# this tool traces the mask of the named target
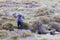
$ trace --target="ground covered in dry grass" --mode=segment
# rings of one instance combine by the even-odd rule
[[[47,1],[49,0],[43,1],[44,0],[39,1],[41,0],[31,1],[33,0],[29,1],[22,1],[21,3],[17,1],[11,1],[13,0],[5,2],[0,2],[1,3],[0,8],[0,40],[60,40],[60,31],[58,34],[52,35],[50,33],[44,34],[39,34],[29,31],[31,30],[26,30],[22,29],[24,30],[19,30],[17,29],[17,25],[15,16],[15,12],[17,15],[19,13],[23,15],[24,17],[24,22],[23,26],[25,29],[26,26],[30,26],[28,27],[35,31],[35,29],[38,25],[39,21],[40,23],[39,25],[42,23],[46,28],[48,32],[50,32],[48,29],[51,27],[56,28],[54,29],[59,28],[60,28],[60,1],[59,0],[55,1],[57,0],[51,0]],[[52,31],[55,32],[55,30]],[[42,22],[40,22],[40,21],[41,21]],[[34,24],[35,23],[37,24]],[[14,29],[14,30],[13,31],[13,29]],[[12,30],[12,31],[11,32],[11,30]]]

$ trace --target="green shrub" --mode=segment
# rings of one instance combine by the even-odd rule
[[[32,33],[29,31],[24,31],[26,32],[22,32],[20,35],[21,37],[25,37],[32,36]]]
[[[54,16],[54,18],[56,22],[60,22],[60,16]]]
[[[13,25],[9,22],[7,22],[2,25],[3,29],[4,29],[8,30],[13,29]]]
[[[44,23],[47,24],[50,22],[50,18],[46,16],[40,16],[39,19],[40,20]]]

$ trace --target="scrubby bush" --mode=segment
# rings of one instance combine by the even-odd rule
[[[8,20],[13,21],[15,21],[15,18],[11,17],[9,18],[8,19]]]
[[[0,20],[0,30],[4,29],[3,28],[2,25],[5,21],[4,20]]]
[[[20,34],[21,37],[25,37],[32,36],[32,33],[29,31],[25,31]]]
[[[9,30],[13,30],[13,25],[9,22],[7,22],[2,25],[3,27],[3,29]]]
[[[60,22],[60,16],[54,16],[54,18],[56,22]]]
[[[4,20],[9,21],[7,20],[13,21],[16,19],[13,17],[8,17],[2,16],[1,19]]]
[[[51,22],[50,24],[49,22],[49,26],[51,30],[55,29],[56,31],[60,32],[60,23],[55,22]]]
[[[7,20],[7,17],[0,17],[4,20]]]
[[[50,22],[49,25],[53,28],[55,28],[60,27],[60,24],[56,22]]]
[[[8,33],[7,35],[7,31],[3,30],[0,30],[0,38],[4,38],[7,37]]]
[[[44,16],[45,14],[43,9],[39,9],[38,8],[37,13],[39,16]]]
[[[16,40],[18,40],[18,36],[19,37],[16,33],[15,35],[13,35],[12,34],[11,39]]]
[[[39,16],[50,15],[54,13],[54,9],[49,8],[45,7],[42,7],[38,9],[37,12],[37,13]]]
[[[29,24],[24,22],[22,28],[24,29],[28,29],[29,28]]]
[[[40,16],[39,19],[40,20],[45,24],[48,24],[50,22],[50,18],[46,16]]]

